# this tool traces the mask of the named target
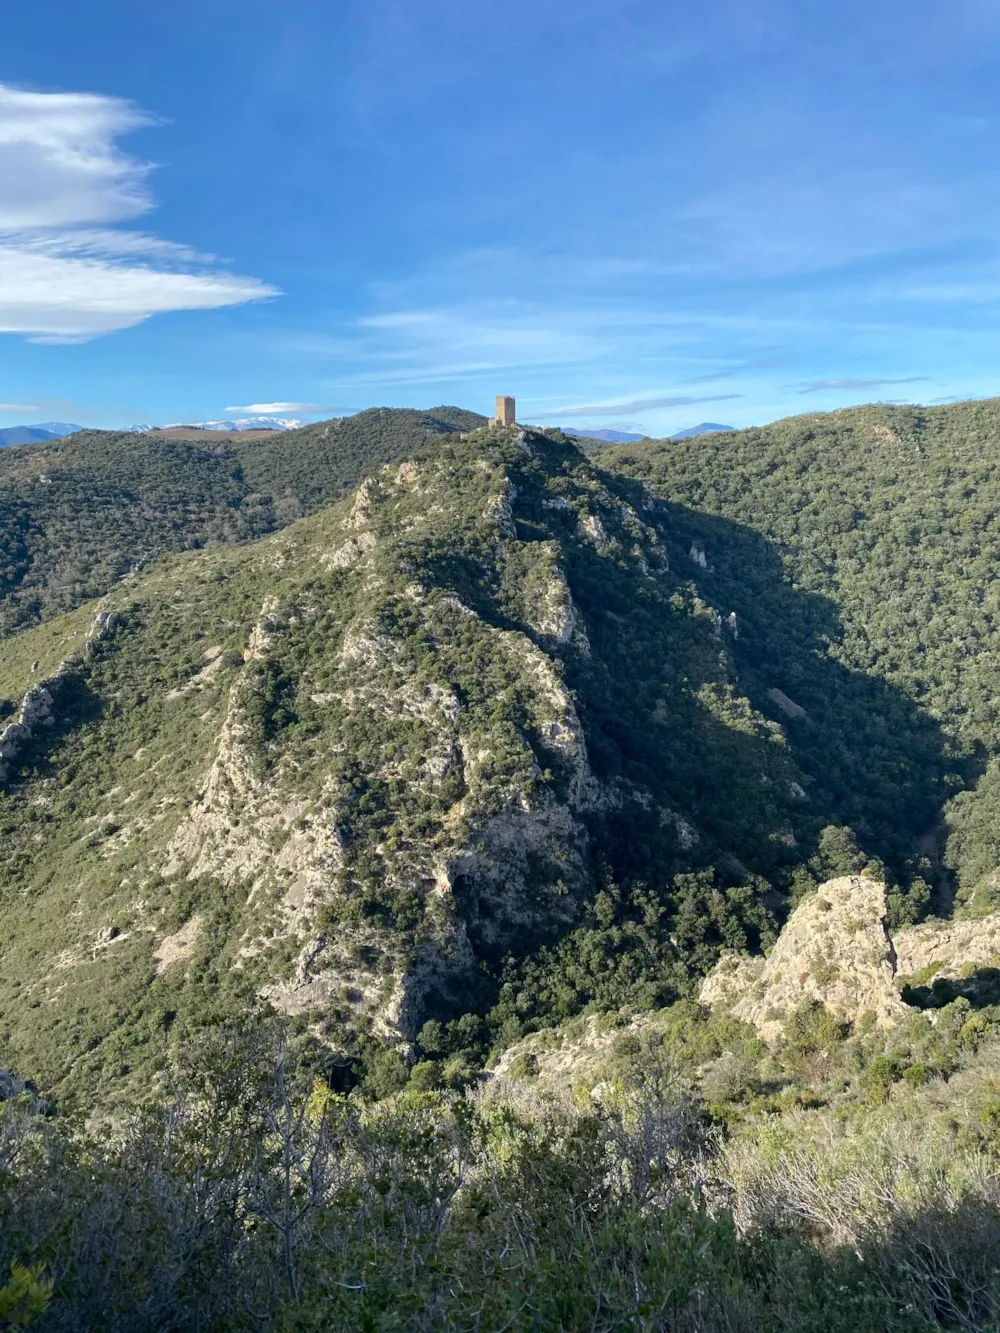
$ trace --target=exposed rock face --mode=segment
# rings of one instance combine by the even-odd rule
[[[897,957],[897,971],[901,980],[928,974],[942,978],[959,978],[980,967],[997,967],[1000,963],[1000,914],[994,914],[980,919],[942,922],[933,920],[900,931],[893,939]]]
[[[60,682],[58,678],[53,677],[30,688],[23,698],[15,721],[6,725],[0,733],[0,783],[7,780],[10,764],[18,755],[40,726],[53,726],[52,707],[53,700],[51,690],[56,688]]]
[[[154,951],[153,958],[157,973],[162,974],[171,964],[188,959],[194,951],[201,929],[202,921],[200,916],[195,915],[184,924],[179,931],[161,940]]]
[[[885,925],[886,899],[884,885],[865,876],[849,876],[827,882],[795,910],[767,958],[724,958],[703,985],[700,998],[709,1005],[727,1005],[734,1016],[753,1024],[765,1039],[772,1042],[782,1034],[787,1017],[805,1001],[819,1001],[840,1018],[854,1019],[871,1010],[879,1024],[887,1025],[903,1016],[906,1010],[894,987],[893,949]]]
[[[43,728],[53,727],[55,720],[53,713],[53,694],[59,690],[76,660],[92,656],[100,642],[108,637],[118,624],[118,613],[99,610],[90,626],[82,648],[76,659],[72,658],[62,661],[52,676],[31,686],[23,697],[16,719],[0,730],[0,785],[9,778],[10,764],[22,751],[25,745]]]
[[[1000,954],[1000,914],[976,921],[945,922],[933,921],[902,930],[891,939],[886,926],[886,888],[880,882],[863,875],[831,880],[802,902],[789,919],[767,958],[726,955],[701,986],[700,998],[704,1004],[727,1009],[733,1016],[751,1023],[766,1041],[773,1042],[782,1037],[789,1016],[806,1001],[820,1002],[835,1015],[852,1023],[868,1012],[884,1028],[905,1019],[912,1010],[901,1000],[901,986],[915,974],[951,977],[967,974],[971,967],[997,961]]]

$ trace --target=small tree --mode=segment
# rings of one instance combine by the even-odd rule
[[[0,1331],[26,1327],[47,1310],[52,1294],[52,1282],[43,1278],[44,1264],[37,1264],[29,1268],[15,1260],[11,1261],[11,1278],[0,1290]]]

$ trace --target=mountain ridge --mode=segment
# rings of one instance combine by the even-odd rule
[[[431,412],[378,409],[272,436],[246,440],[164,440],[156,436],[89,430],[67,437],[3,449],[0,460],[0,632],[8,632],[103,593],[154,550],[187,548],[213,541],[241,541],[278,529],[356,484],[367,469],[399,456],[436,434],[479,426],[484,418],[444,406]]]
[[[485,429],[472,414],[382,412],[232,446],[149,441],[123,455],[120,436],[94,433],[12,452],[7,474],[26,532],[48,517],[47,559],[60,532],[65,562],[103,560],[90,586],[57,587],[6,641],[0,676],[7,783],[0,793],[0,832],[9,851],[0,900],[6,939],[2,1037],[24,1071],[77,1098],[100,1081],[145,1078],[179,1035],[255,1006],[276,1008],[355,1069],[387,1047],[419,1055],[425,1023],[439,1024],[452,1057],[468,1070],[522,1034],[583,1010],[650,1009],[692,993],[723,947],[755,950],[775,938],[785,912],[823,881],[866,868],[887,878],[894,928],[919,919],[952,866],[986,902],[999,859],[964,807],[981,809],[979,753],[903,688],[850,657],[853,603],[822,565],[755,514],[724,510],[743,496],[740,468],[798,468],[807,448],[819,490],[830,485],[814,441],[818,429],[870,460],[872,429],[897,450],[915,420],[882,408],[682,443],[648,442],[588,457],[558,432]],[[95,476],[113,482],[99,528],[59,527],[74,481],[93,499]],[[832,540],[852,530],[825,498],[813,514],[794,500],[793,519]],[[161,513],[178,526],[159,554],[133,545]],[[116,532],[107,520],[138,502],[137,526]],[[681,503],[677,488],[696,483],[718,498]],[[983,428],[996,429],[996,408],[975,406]],[[243,527],[211,526],[242,513]]]
[[[815,826],[795,792],[800,773],[778,739],[781,730],[734,696],[718,617],[670,569],[684,547],[667,549],[642,489],[610,482],[570,446],[540,434],[483,430],[440,437],[406,461],[385,466],[349,497],[257,542],[160,556],[104,597],[12,637],[0,689],[12,702],[33,679],[45,681],[52,707],[15,757],[0,805],[9,856],[5,884],[24,883],[28,898],[7,903],[3,1039],[22,1067],[61,1091],[146,1068],[164,1038],[147,1029],[151,1014],[172,1011],[180,1030],[253,1000],[310,1022],[327,1042],[352,1050],[377,1037],[413,1042],[429,1016],[459,1024],[462,1014],[519,993],[525,1019],[551,1005],[540,982],[516,968],[575,929],[594,959],[576,981],[578,1005],[617,968],[617,985],[664,999],[689,984],[689,949],[669,944],[667,923],[709,896],[728,935],[755,941],[771,919],[760,875],[788,862],[788,848],[768,832]],[[621,882],[609,937],[591,914],[602,873]],[[708,755],[733,773],[724,803],[698,775]],[[734,864],[718,882],[711,861],[723,846]],[[650,730],[672,740],[661,753],[649,745]],[[66,893],[79,904],[67,931]],[[632,607],[629,632],[614,607]],[[770,787],[748,778],[764,766]],[[48,836],[35,846],[38,817]],[[731,885],[726,907],[716,883]]]

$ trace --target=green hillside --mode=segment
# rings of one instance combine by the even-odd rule
[[[278,996],[288,1012],[320,1015],[329,1041],[415,1035],[424,1020],[479,1015],[455,1049],[473,1064],[522,1031],[592,1007],[653,1006],[688,993],[724,944],[755,947],[772,937],[789,906],[823,879],[870,864],[886,876],[896,925],[948,907],[949,865],[975,908],[985,910],[1000,859],[992,814],[995,693],[990,580],[993,469],[985,442],[995,405],[978,403],[928,414],[882,407],[694,440],[633,445],[589,459],[557,433],[458,432],[468,415],[382,412],[217,448],[86,434],[52,454],[17,449],[10,475],[53,531],[99,472],[117,485],[65,536],[65,560],[79,570],[89,540],[102,544],[88,583],[57,584],[53,539],[12,596],[13,604],[49,569],[47,620],[8,639],[0,668],[0,716],[17,717],[25,690],[55,673],[53,716],[10,760],[3,815],[10,999],[0,1008],[10,1041],[51,1083],[90,1049],[153,1009],[201,1021],[204,1008]],[[200,969],[166,973],[154,951],[194,917],[214,998],[163,998]],[[162,526],[187,554],[160,554],[122,583],[127,533]],[[51,1023],[32,1012],[39,957],[75,959],[56,980]],[[374,462],[375,474],[339,506],[295,518]],[[113,961],[128,957],[120,981],[100,980]],[[61,1010],[79,985],[82,1001],[72,1021]],[[114,619],[88,642],[96,611]],[[253,539],[254,524],[286,531]],[[99,946],[73,945],[89,929]]]
[[[990,914],[1000,856],[997,830],[993,541],[1000,501],[991,451],[997,404],[930,410],[867,408],[750,431],[585,453],[558,432],[481,428],[470,414],[377,412],[269,438],[211,446],[95,433],[8,453],[9,618],[0,663],[0,1318],[37,1315],[39,1330],[553,1329],[909,1333],[996,1327],[1000,1230],[1000,915]]]
[[[893,836],[901,852],[903,834],[928,855],[940,848],[966,900],[979,892],[982,906],[990,904],[1000,847],[1000,606],[1000,400],[930,408],[875,406],[787,419],[766,427],[681,441],[649,442],[602,451],[601,466],[649,485],[707,551],[708,567],[697,576],[707,596],[733,608],[745,629],[734,651],[749,696],[766,712],[781,717],[764,688],[773,682],[809,714],[789,726],[800,738],[799,760],[818,781],[842,759],[837,731],[849,748],[856,730],[898,729],[899,723],[877,706],[855,715],[828,691],[794,638],[779,676],[773,676],[777,608],[793,596],[798,607],[810,606],[812,630],[827,647],[825,654],[863,692],[874,680],[914,706],[919,721],[907,771],[898,771],[899,791],[912,792],[931,772],[917,737],[925,726],[937,730],[945,784],[976,788],[959,794],[938,818],[915,804]],[[851,821],[864,842],[889,831],[876,807]],[[735,524],[749,536],[736,551],[731,541]],[[759,663],[770,654],[766,680]]]
[[[339,496],[380,464],[403,457],[434,435],[481,426],[484,418],[460,409],[444,407],[425,412],[381,408],[257,440],[220,443],[167,440],[156,435],[93,431],[0,451],[0,634],[9,633],[104,593],[137,564],[158,551],[197,548],[211,543],[246,541],[279,528]]]
[[[755,944],[772,929],[782,880],[834,814],[800,797],[802,776],[780,728],[753,711],[732,685],[730,652],[716,612],[689,585],[673,535],[641,515],[639,489],[605,479],[568,443],[483,430],[427,448],[414,462],[381,470],[349,500],[257,543],[160,558],[100,603],[110,628],[85,643],[96,603],[14,637],[0,684],[12,714],[21,694],[67,656],[70,664],[49,686],[54,716],[13,759],[2,811],[5,955],[0,1035],[18,1065],[53,1087],[128,1073],[161,1055],[169,1026],[198,1025],[264,995],[287,1012],[316,1020],[334,1046],[377,1034],[412,1038],[428,1017],[457,1024],[468,1009],[483,1016],[502,998],[491,1028],[466,1024],[452,1044],[480,1061],[497,1033],[596,1003],[657,1003],[684,992],[726,940]],[[188,925],[191,964],[166,968],[156,950]]]

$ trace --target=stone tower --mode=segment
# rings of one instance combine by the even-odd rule
[[[495,415],[493,420],[496,425],[503,426],[515,425],[515,400],[513,396],[497,395],[495,402]]]

